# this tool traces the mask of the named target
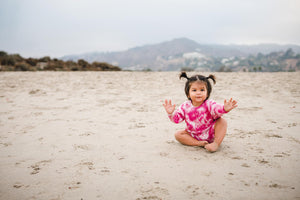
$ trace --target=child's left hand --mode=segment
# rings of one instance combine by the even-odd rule
[[[232,99],[232,97],[228,102],[225,98],[224,103],[224,109],[227,113],[228,112],[237,107],[237,101]]]

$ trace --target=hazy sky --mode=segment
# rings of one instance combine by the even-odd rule
[[[0,50],[10,53],[18,53],[25,57],[40,57],[45,56],[58,57],[69,54],[76,54],[97,51],[118,51],[147,44],[154,44],[182,37],[186,37],[200,43],[239,44],[275,43],[284,44],[300,44],[300,0],[0,0]]]

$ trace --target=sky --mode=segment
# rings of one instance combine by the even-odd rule
[[[37,58],[47,56],[59,58],[65,55],[93,52],[100,52],[123,51],[133,47],[159,43],[182,37],[188,38],[202,44],[259,44],[263,43],[294,44],[300,45],[300,0],[294,0],[0,0],[0,50],[12,54],[17,53],[24,57],[33,57]]]

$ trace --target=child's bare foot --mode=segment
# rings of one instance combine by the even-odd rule
[[[206,141],[199,141],[199,145],[197,146],[204,147],[209,143]]]
[[[219,144],[216,143],[216,142],[212,142],[214,143],[207,144],[204,146],[205,148],[206,149],[210,152],[216,152],[218,149],[219,148]]]

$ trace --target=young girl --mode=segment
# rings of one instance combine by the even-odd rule
[[[221,116],[226,113],[237,107],[237,101],[230,99],[229,101],[225,100],[223,105],[219,104],[209,99],[212,89],[209,79],[216,83],[214,75],[210,75],[207,77],[200,75],[195,75],[189,78],[186,73],[182,72],[179,79],[186,78],[185,91],[186,95],[189,100],[180,105],[178,109],[175,112],[175,105],[172,105],[171,100],[165,100],[165,104],[163,105],[171,121],[175,123],[179,123],[185,120],[186,124],[186,129],[175,133],[175,138],[181,143],[185,145],[196,146],[204,146],[208,151],[213,152],[217,151],[225,136],[227,129],[227,122]]]

